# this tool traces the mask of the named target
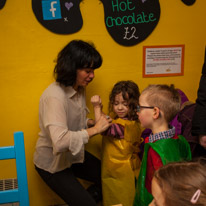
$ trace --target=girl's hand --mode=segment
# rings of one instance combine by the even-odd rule
[[[97,107],[100,106],[101,107],[102,106],[101,102],[102,104],[101,99],[99,95],[95,95],[91,97],[91,102],[93,106],[93,107]]]

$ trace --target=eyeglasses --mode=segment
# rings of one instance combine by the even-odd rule
[[[154,109],[154,107],[150,106],[152,107],[148,106],[143,106],[137,105],[137,112],[140,112],[141,108],[150,109]]]

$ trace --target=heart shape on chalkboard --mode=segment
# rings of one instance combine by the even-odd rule
[[[65,4],[65,8],[66,7],[68,11],[73,7],[73,3],[71,2],[66,2]]]

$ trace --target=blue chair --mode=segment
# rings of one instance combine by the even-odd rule
[[[16,161],[16,168],[17,178],[18,188],[16,189],[12,189],[1,191],[0,192],[0,204],[18,202],[20,206],[29,206],[29,202],[28,185],[27,180],[26,161],[25,154],[24,141],[24,137],[23,132],[15,132],[14,135],[14,146],[0,147],[0,160],[13,159],[17,160]]]

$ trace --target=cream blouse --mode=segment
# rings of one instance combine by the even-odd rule
[[[84,146],[88,141],[89,137],[87,131],[85,130],[87,127],[87,120],[86,116],[89,111],[86,106],[85,97],[85,91],[82,87],[77,93],[72,87],[68,87],[60,86],[59,83],[54,82],[44,91],[40,99],[39,108],[39,124],[40,128],[39,137],[37,141],[36,148],[34,155],[34,164],[38,167],[51,173],[57,172],[69,167],[74,163],[79,163],[83,162],[84,158]]]

